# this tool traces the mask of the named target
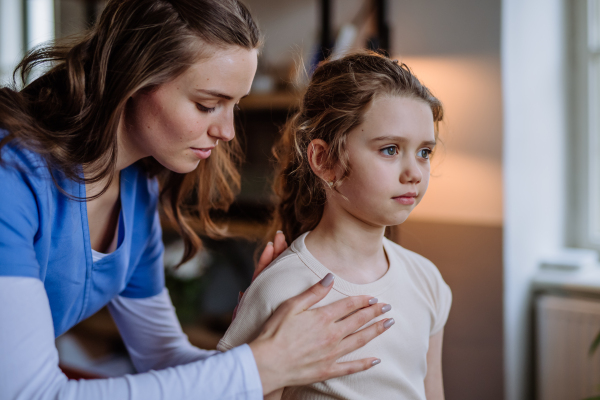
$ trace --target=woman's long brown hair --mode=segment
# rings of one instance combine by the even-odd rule
[[[74,181],[93,183],[114,175],[117,153],[117,128],[128,100],[137,91],[150,90],[176,77],[207,54],[207,50],[237,46],[250,50],[259,47],[259,31],[247,8],[237,0],[113,0],[108,2],[98,22],[80,39],[71,44],[57,44],[38,48],[27,54],[14,71],[24,84],[37,66],[50,66],[49,70],[19,91],[8,87],[0,88],[0,127],[9,132],[0,142],[0,148],[9,143],[27,148],[42,156],[51,172],[58,171]],[[240,158],[239,144],[235,139],[217,147],[209,159],[202,161],[195,171],[185,174],[172,173],[152,159],[141,160],[149,176],[158,176],[161,187],[160,201],[163,209],[182,235],[185,245],[182,263],[192,258],[202,244],[193,226],[209,236],[218,236],[222,233],[208,215],[211,209],[227,209],[239,190],[240,180],[238,169]],[[81,166],[86,167],[86,177],[81,176]],[[110,184],[110,180],[102,192],[94,197],[101,196]]]
[[[321,220],[326,200],[326,184],[311,170],[307,157],[307,147],[313,139],[323,139],[329,146],[323,167],[330,169],[337,165],[342,166],[343,174],[333,186],[334,190],[352,172],[345,146],[347,136],[351,130],[361,124],[367,109],[375,97],[394,96],[413,98],[425,102],[432,109],[436,139],[439,131],[439,123],[443,118],[442,104],[416,77],[406,65],[374,52],[360,51],[336,60],[326,60],[316,68],[303,98],[300,109],[288,121],[284,127],[280,141],[273,150],[278,166],[274,186],[277,204],[268,237],[273,237],[276,229],[281,229],[290,242],[305,232],[314,229]]]

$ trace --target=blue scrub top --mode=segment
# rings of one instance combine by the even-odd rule
[[[38,278],[43,282],[48,296],[54,325],[55,336],[59,336],[74,325],[95,313],[117,295],[134,298],[143,298],[153,296],[161,292],[164,286],[163,252],[162,234],[158,212],[158,184],[156,179],[149,179],[137,163],[120,172],[120,199],[121,207],[118,232],[118,247],[115,251],[96,263],[92,261],[86,202],[70,199],[56,187],[42,158],[37,154],[10,143],[2,148],[0,170],[0,276],[17,276]],[[59,186],[68,193],[77,197],[86,197],[85,185],[65,178],[58,170],[54,174]],[[7,134],[0,130],[0,138]]]

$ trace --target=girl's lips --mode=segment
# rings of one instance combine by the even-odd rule
[[[209,148],[199,149],[201,148],[194,148],[192,147],[191,149],[196,156],[200,159],[204,159],[208,158],[211,154],[211,151],[213,147]]]
[[[393,199],[401,204],[406,205],[413,205],[415,202],[415,198],[417,197],[416,193],[405,193],[407,194],[401,196],[395,197]]]

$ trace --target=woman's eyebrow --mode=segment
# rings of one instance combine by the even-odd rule
[[[232,96],[215,91],[211,90],[201,89],[196,89],[196,91],[201,93],[220,98],[227,100],[232,100],[233,98]],[[248,93],[241,97],[244,98],[246,97],[250,94]]]

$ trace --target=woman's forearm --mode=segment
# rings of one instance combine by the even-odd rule
[[[108,304],[108,308],[117,326],[137,372],[146,372],[150,370],[157,370],[202,360],[218,353],[215,349],[210,351],[200,349],[190,344],[187,336],[183,333],[166,287],[160,294],[147,298],[130,298],[118,296]]]
[[[3,327],[0,332],[0,398],[9,400],[25,398],[30,399],[143,400],[215,399],[230,398],[256,400],[264,398],[260,378],[253,355],[248,346],[241,346],[226,353],[217,354],[204,360],[161,370],[114,378],[76,381],[68,380],[58,367],[59,357],[55,347],[53,325],[47,296],[42,282],[34,278],[12,277],[0,277],[0,317]]]

